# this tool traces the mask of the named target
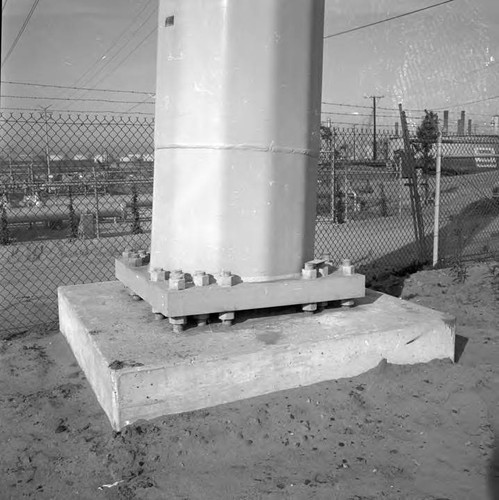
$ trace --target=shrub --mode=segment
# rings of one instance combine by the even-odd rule
[[[140,213],[138,205],[138,200],[137,189],[134,183],[132,187],[132,191],[131,208],[132,217],[131,234],[141,234],[142,232],[140,221]]]
[[[0,244],[3,245],[8,245],[10,242],[10,233],[9,229],[8,224],[7,214],[5,206],[2,202],[1,205],[1,209],[0,232]]]
[[[381,216],[383,217],[387,217],[388,215],[388,199],[384,189],[384,185],[381,183],[379,184],[380,192],[380,197],[379,201],[380,207]]]
[[[76,239],[78,236],[78,222],[76,214],[74,209],[73,202],[71,186],[68,186],[68,194],[69,198],[68,202],[69,218],[68,237],[71,239]]]

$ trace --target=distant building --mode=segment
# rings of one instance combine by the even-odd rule
[[[488,135],[471,135],[466,137],[447,137],[442,142],[442,170],[450,169],[456,172],[467,171],[465,172],[478,171],[484,169],[493,169],[497,168],[497,159],[496,157],[499,153],[499,137]]]
[[[499,156],[499,136],[489,135],[446,135],[442,141],[442,162],[441,164],[442,172],[455,173],[469,173],[498,168],[497,156]],[[403,139],[396,137],[390,137],[389,142],[389,149],[388,156],[394,159],[403,157],[404,146]],[[416,165],[420,165],[422,161],[422,153],[415,154]]]
[[[73,158],[74,161],[83,161],[87,160],[87,157],[83,154],[76,154]]]
[[[93,157],[93,161],[94,163],[107,164],[109,161],[109,155],[106,153],[102,153],[104,154],[98,154]]]
[[[64,156],[60,154],[52,154],[50,155],[49,156],[49,160],[53,162],[59,161],[63,161],[64,160]]]
[[[154,154],[144,154],[142,157],[142,161],[144,162],[148,162],[153,163],[154,161]]]
[[[121,157],[119,161],[123,163],[136,162],[141,160],[143,155],[139,154],[130,153],[126,155],[122,157]]]

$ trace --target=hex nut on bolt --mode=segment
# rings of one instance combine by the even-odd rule
[[[354,267],[351,263],[350,259],[343,259],[341,268],[344,275],[349,276],[354,274]]]
[[[138,253],[139,256],[142,260],[142,264],[146,264],[149,263],[150,259],[150,253],[145,250],[139,250]]]
[[[319,274],[321,277],[325,277],[329,275],[330,271],[330,266],[328,262],[326,262],[320,266],[318,270]]]
[[[222,270],[218,279],[217,278],[217,283],[219,286],[226,287],[230,287],[235,285],[235,276],[233,276],[231,272],[227,270]]]
[[[209,318],[210,315],[208,314],[200,314],[195,316],[196,321],[198,326],[203,326],[207,325]]]
[[[128,258],[127,263],[129,267],[139,267],[143,265],[143,260],[139,255],[138,253],[132,253],[132,255]]]
[[[175,270],[170,273],[169,282],[169,288],[173,289],[174,290],[181,290],[185,289],[185,277],[184,273],[180,270]]]
[[[349,308],[354,307],[355,303],[356,302],[352,299],[344,299],[346,300],[341,300],[341,302],[340,303],[342,308]]]
[[[186,324],[186,318],[185,316],[183,317],[169,317],[169,320],[170,324],[179,324],[183,325]]]
[[[307,261],[309,262],[305,262],[304,267],[302,270],[302,278],[307,279],[316,279],[318,274],[317,273],[316,264],[311,261]]]
[[[175,333],[180,333],[182,332],[187,321],[186,317],[169,317],[169,322],[172,326]]]
[[[325,277],[329,275],[333,270],[332,262],[331,261],[330,254],[328,253],[324,253],[321,258],[322,262],[319,268],[319,273],[321,277]]]
[[[195,286],[205,286],[209,285],[209,276],[203,271],[194,271],[193,276],[193,281]]]
[[[153,282],[166,281],[166,271],[160,268],[154,268],[149,271],[150,279]]]
[[[302,310],[307,313],[312,313],[316,311],[317,309],[317,303],[310,303],[312,304],[308,304],[302,305]]]
[[[219,314],[219,318],[222,322],[223,324],[227,326],[231,326],[235,317],[235,313],[233,312],[225,312]]]

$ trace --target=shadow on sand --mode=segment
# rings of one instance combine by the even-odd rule
[[[494,451],[491,459],[489,464],[488,477],[488,485],[490,500],[499,500],[499,438],[496,433],[494,444]]]

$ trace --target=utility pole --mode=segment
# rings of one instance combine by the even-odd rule
[[[40,107],[43,111],[44,122],[45,140],[45,150],[47,170],[47,184],[49,184],[51,175],[50,166],[50,153],[49,148],[48,125],[48,116],[49,118],[48,110],[51,106],[51,105],[44,107]]]
[[[355,162],[356,158],[356,128],[358,124],[357,123],[353,123],[355,124],[352,124],[353,132],[353,159]]]
[[[377,100],[380,99],[384,98],[384,96],[380,96],[373,95],[369,96],[365,96],[366,98],[371,99],[372,99],[373,105],[373,161],[377,161],[377,136],[376,115],[376,108]]]

